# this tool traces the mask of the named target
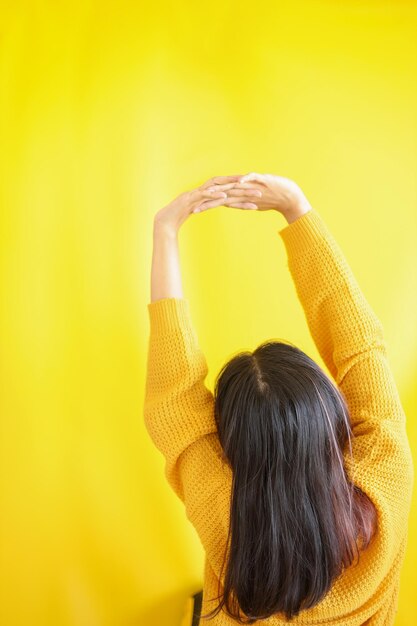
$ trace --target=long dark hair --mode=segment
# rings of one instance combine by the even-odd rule
[[[246,351],[238,353],[223,366],[215,381],[215,415],[219,438],[226,462],[232,470],[232,481],[229,530],[222,571],[227,560],[223,591],[216,597],[221,600],[217,608],[200,617],[212,619],[224,606],[226,613],[240,623],[249,624],[281,612],[290,620],[304,609],[311,608],[323,599],[344,568],[359,560],[359,550],[367,547],[376,531],[377,515],[374,505],[365,493],[349,479],[342,454],[347,450],[352,454],[352,429],[345,395],[313,359],[288,341],[265,341],[253,352]]]

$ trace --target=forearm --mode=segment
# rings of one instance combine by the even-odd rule
[[[151,302],[164,298],[183,298],[180,264],[178,240],[178,230],[168,228],[155,220],[153,227],[153,247],[151,277]]]

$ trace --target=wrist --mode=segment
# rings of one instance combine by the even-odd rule
[[[174,225],[161,219],[155,218],[153,225],[153,237],[165,237],[169,238],[176,239],[178,235],[178,228]]]
[[[312,209],[312,207],[304,195],[300,195],[300,196],[296,198],[294,202],[290,207],[284,214],[284,216],[288,223],[289,224],[293,222],[306,213]]]

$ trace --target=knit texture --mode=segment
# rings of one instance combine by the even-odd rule
[[[346,468],[351,478],[372,499],[378,513],[378,531],[369,548],[361,553],[359,564],[346,569],[322,601],[291,620],[293,625],[386,626],[393,625],[397,609],[400,574],[407,542],[408,520],[414,476],[412,457],[406,431],[406,418],[389,363],[382,325],[361,291],[341,250],[318,212],[313,208],[277,232],[285,245],[289,269],[312,336],[325,365],[346,398],[353,427],[352,460],[346,455]],[[228,531],[232,475],[228,465],[224,463],[214,418],[214,398],[204,381],[209,370],[191,320],[188,299],[164,298],[148,304],[150,326],[144,408],[145,426],[155,445],[165,458],[165,475],[171,487],[184,504],[187,517],[196,529],[205,551],[203,598],[202,612],[206,613],[217,606],[216,596]],[[222,611],[212,621],[201,620],[200,624],[229,625],[236,623]],[[278,625],[289,623],[282,614],[277,614],[262,623]],[[220,580],[224,583],[225,567]]]

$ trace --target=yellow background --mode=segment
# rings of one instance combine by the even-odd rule
[[[216,175],[270,172],[293,178],[328,224],[345,253],[366,296],[383,323],[393,370],[408,418],[408,434],[416,448],[417,295],[417,160],[416,3],[391,1],[229,2],[65,2],[36,1],[0,3],[1,344],[0,519],[0,623],[5,626],[178,626],[187,597],[202,586],[203,553],[197,535],[164,479],[162,457],[154,448],[143,425],[142,410],[147,339],[153,214],[180,193]],[[220,207],[189,219],[180,233],[183,286],[209,366],[209,386],[223,362],[237,350],[251,348],[267,338],[287,338],[322,363],[311,339],[287,269],[284,248],[276,232],[286,224],[280,215]],[[416,503],[414,499],[396,626],[412,626],[417,610],[415,589]]]

